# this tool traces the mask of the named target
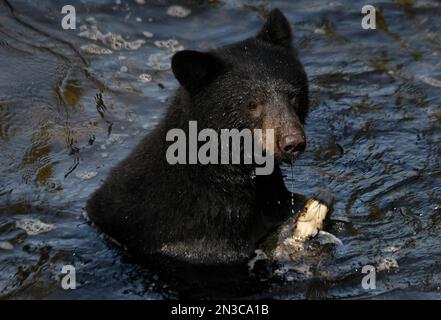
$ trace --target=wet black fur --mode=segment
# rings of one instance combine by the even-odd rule
[[[308,92],[306,75],[294,49],[291,45],[291,29],[287,20],[279,10],[275,9],[270,13],[266,23],[256,37],[205,53],[187,50],[176,54],[172,61],[173,72],[181,85],[176,94],[167,113],[158,126],[142,140],[131,154],[113,169],[101,187],[92,195],[87,204],[87,212],[92,221],[104,232],[128,248],[134,256],[147,258],[152,255],[167,256],[180,260],[206,265],[233,263],[243,261],[252,254],[258,241],[285,219],[285,214],[277,213],[278,202],[284,203],[291,197],[284,184],[280,168],[276,163],[273,175],[253,177],[253,166],[237,165],[168,165],[165,155],[169,144],[165,138],[167,131],[174,128],[181,128],[187,132],[189,120],[198,120],[198,128],[256,128],[256,122],[248,117],[242,106],[256,94],[265,89],[265,83],[280,80],[290,84],[299,90],[299,105],[296,113],[303,124],[308,111]]]

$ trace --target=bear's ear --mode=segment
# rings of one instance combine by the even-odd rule
[[[212,54],[189,50],[184,50],[176,53],[172,58],[172,62],[171,64],[174,75],[181,85],[189,91],[192,92],[207,83],[214,78],[221,68],[221,62],[216,58]]]
[[[261,30],[257,35],[257,38],[273,44],[282,46],[287,48],[291,48],[292,34],[290,25],[287,19],[279,9],[273,9],[269,14],[266,22]]]

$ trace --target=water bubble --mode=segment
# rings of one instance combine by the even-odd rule
[[[138,80],[143,83],[147,83],[152,81],[152,76],[149,74],[144,73],[139,75]]]
[[[324,28],[316,28],[314,31],[314,33],[322,35],[326,34],[326,32]]]
[[[248,265],[248,269],[251,271],[253,270],[256,263],[257,262],[261,260],[267,260],[268,258],[264,251],[260,250],[262,249],[259,249],[255,250],[255,252],[256,255],[246,264]]]
[[[174,54],[175,52],[183,50],[184,48],[177,40],[173,39],[166,40],[159,40],[154,42],[155,46],[162,49],[165,49],[165,52],[161,52],[150,55],[148,59],[147,65],[152,68],[156,70],[169,70],[171,67],[170,59]]]
[[[158,53],[152,54],[150,55],[146,64],[153,69],[162,71],[165,70],[169,70],[171,67],[170,59],[172,55],[173,54],[168,54],[164,53],[160,52],[162,53]]]
[[[55,225],[49,224],[44,223],[37,219],[32,219],[26,218],[15,222],[16,223],[16,227],[23,230],[29,235],[36,235],[41,233],[45,233],[55,229]]]
[[[106,144],[109,145],[113,144],[114,145],[118,144],[122,144],[124,141],[128,136],[128,134],[111,134],[113,135],[106,140]]]
[[[177,40],[173,39],[169,39],[167,40],[158,40],[154,42],[155,46],[156,46],[159,48],[164,48],[173,50],[175,47],[179,45],[179,43]]]
[[[137,114],[133,111],[127,111],[126,114],[126,119],[128,122],[132,122],[136,120],[137,118]],[[120,128],[123,130],[126,128],[123,126]]]
[[[0,249],[5,250],[13,250],[14,248],[14,247],[10,242],[4,241],[6,242],[0,242]]]
[[[109,46],[114,50],[120,50],[124,49],[131,50],[136,50],[140,48],[144,43],[145,45],[145,40],[140,39],[130,42],[125,40],[122,36],[117,34],[108,33],[103,36],[104,37],[100,40]]]
[[[89,17],[85,19],[87,20],[86,21],[91,24],[96,24],[96,20],[95,17]]]
[[[378,264],[377,269],[379,271],[388,271],[393,268],[399,268],[399,265],[396,259],[392,257],[385,257],[387,258],[382,258]]]
[[[419,79],[425,83],[435,87],[441,87],[441,80],[436,79],[425,75],[421,75],[420,77],[419,75]]]
[[[328,232],[321,230],[320,230],[315,240],[322,245],[328,244],[341,245],[343,244],[341,240],[334,235]]]
[[[78,33],[78,36],[83,38],[96,41],[102,38],[103,36],[101,32],[95,28],[92,28],[90,31],[86,25],[85,27],[85,25],[80,28],[80,31],[82,32]]]
[[[100,54],[112,54],[112,52],[110,49],[104,48],[94,44],[90,44],[88,45],[84,45],[79,48],[87,53],[92,54],[102,55]]]
[[[118,34],[114,34],[110,32],[104,34],[100,31],[96,25],[92,25],[89,30],[87,26],[84,26],[78,36],[84,38],[95,41],[99,41],[114,50],[124,50],[122,49],[131,50],[136,50],[140,48],[146,41],[142,39],[131,41],[126,41],[122,36]]]
[[[82,215],[85,220],[89,222],[90,220],[89,216],[88,215],[87,211],[83,210],[85,211],[82,211]]]
[[[84,180],[88,180],[93,178],[99,173],[95,171],[81,171],[76,173],[76,177],[81,179]]]
[[[167,10],[167,14],[174,17],[183,18],[188,16],[191,12],[191,10],[177,5],[172,5],[174,6],[170,6]]]

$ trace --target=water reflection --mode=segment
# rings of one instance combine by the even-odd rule
[[[287,185],[295,192],[310,196],[323,186],[332,189],[336,200],[332,230],[343,242],[343,246],[316,251],[312,259],[314,267],[307,279],[293,268],[268,290],[264,289],[254,297],[270,296],[278,298],[439,297],[441,274],[436,258],[441,252],[440,230],[441,202],[441,110],[441,69],[440,4],[436,1],[403,0],[378,2],[377,31],[368,31],[360,29],[362,1],[340,1],[329,3],[318,1],[177,1],[191,12],[183,18],[167,14],[168,7],[177,3],[158,0],[143,6],[133,1],[104,0],[97,3],[74,2],[78,16],[78,30],[63,31],[60,27],[60,1],[26,1],[0,1],[0,244],[0,297],[8,298],[155,298],[180,296],[166,280],[159,278],[153,271],[139,267],[106,242],[83,220],[82,213],[85,201],[115,163],[122,159],[160,119],[177,84],[170,72],[169,58],[175,51],[187,48],[202,50],[235,42],[255,33],[269,9],[277,6],[288,16],[295,31],[295,42],[311,82],[312,111],[307,126],[309,145],[306,154],[291,167],[284,167]],[[63,263],[77,266],[79,290],[63,291],[58,281]],[[31,236],[16,226],[16,221],[31,218],[57,227],[49,232]],[[378,268],[377,289],[369,292],[361,288],[361,267],[370,263]],[[84,50],[97,45],[101,50]]]

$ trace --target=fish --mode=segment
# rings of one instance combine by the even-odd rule
[[[306,203],[304,207],[298,216],[292,235],[292,239],[293,238],[299,241],[304,241],[317,235],[323,228],[324,222],[328,217],[333,205],[334,200],[332,195],[327,189],[323,189],[315,196],[309,199]]]

